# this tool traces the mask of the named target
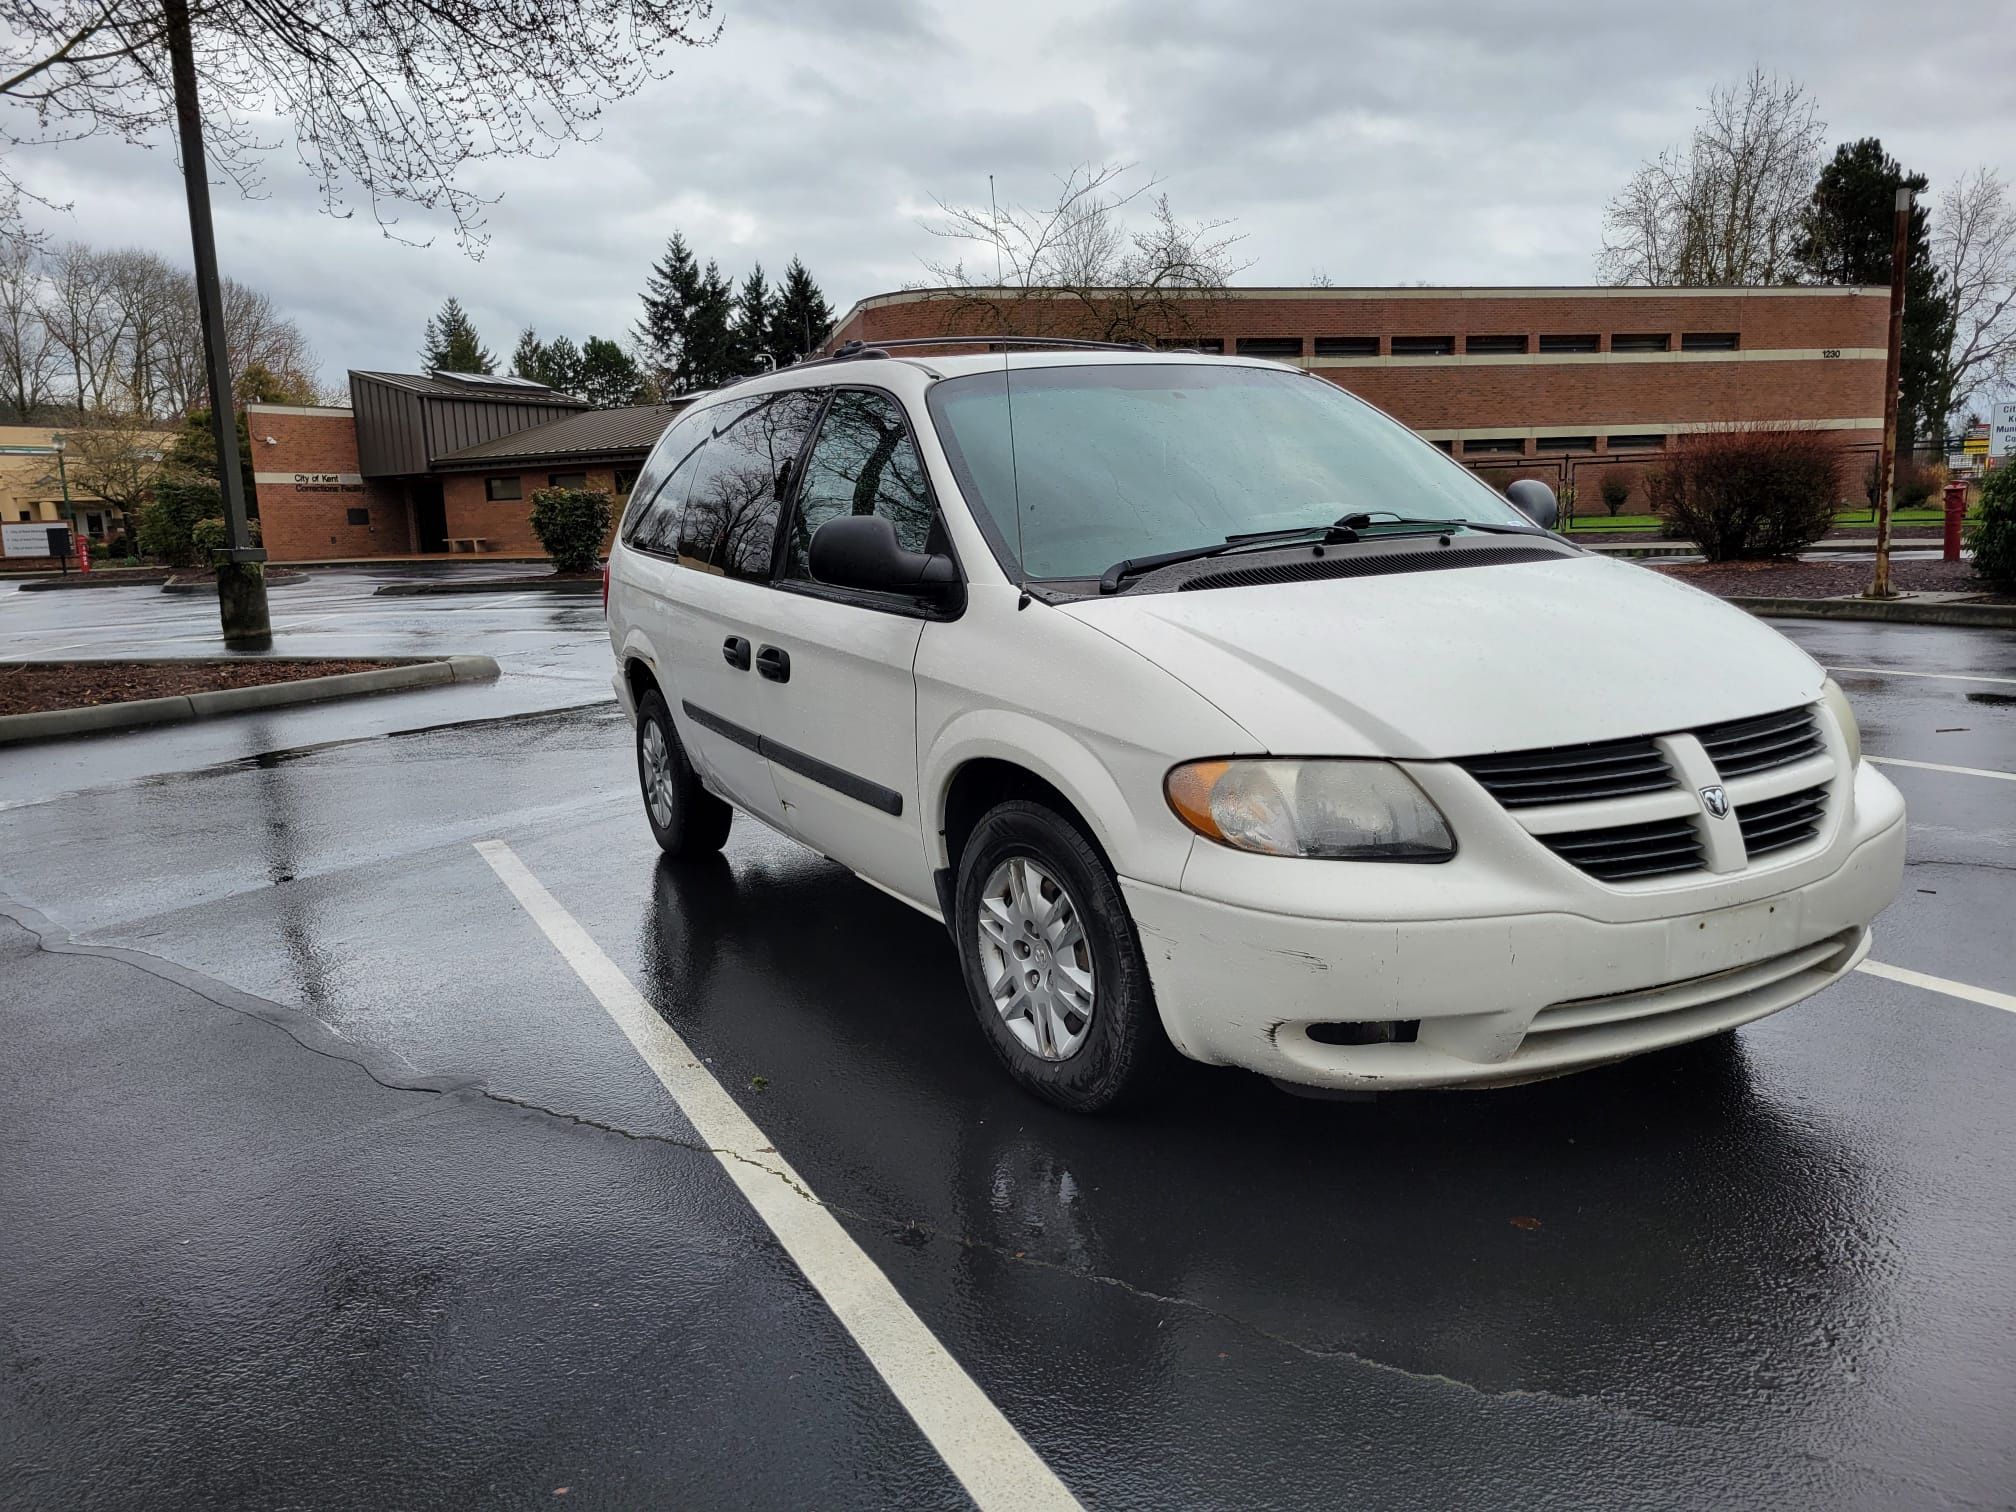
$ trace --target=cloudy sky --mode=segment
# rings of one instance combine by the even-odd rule
[[[2016,71],[1989,62],[2008,42],[2006,0],[1915,0],[1906,27],[1891,0],[1702,0],[1656,6],[1559,0],[1368,4],[1339,0],[718,0],[719,42],[677,57],[676,72],[611,112],[601,138],[471,180],[503,200],[490,212],[488,252],[472,262],[443,227],[425,248],[385,240],[367,216],[331,221],[285,149],[272,155],[265,200],[218,199],[219,246],[226,271],[271,293],[306,329],[331,383],[347,368],[412,365],[426,317],[453,293],[501,355],[528,322],[550,336],[626,333],[644,274],[674,228],[733,274],[803,256],[835,305],[916,281],[942,247],[922,227],[934,195],[984,203],[991,171],[1005,200],[1040,203],[1057,176],[1082,161],[1131,160],[1162,176],[1180,216],[1235,218],[1251,283],[1303,283],[1319,270],[1337,283],[1590,283],[1605,201],[1644,158],[1685,137],[1707,88],[1760,65],[1806,82],[1836,142],[1872,134],[1937,188],[1980,162],[2016,179]],[[17,157],[31,185],[76,209],[41,223],[60,237],[145,246],[186,261],[187,224],[171,152],[91,143]]]

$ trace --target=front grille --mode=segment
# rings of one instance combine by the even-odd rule
[[[1788,794],[1743,805],[1736,812],[1749,858],[1803,843],[1817,833],[1825,813],[1827,790],[1825,786],[1817,786]]]
[[[1812,706],[1805,706],[1768,715],[1706,727],[1695,732],[1723,779],[1779,768],[1824,752],[1825,746]]]
[[[1697,870],[1704,864],[1702,844],[1692,819],[1678,818],[1632,825],[1548,834],[1536,837],[1550,850],[1589,874],[1605,881],[1620,881]]]
[[[1672,788],[1678,779],[1652,740],[1639,738],[1470,758],[1458,763],[1508,809],[1611,798]]]

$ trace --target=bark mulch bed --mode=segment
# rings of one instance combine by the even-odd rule
[[[1566,534],[1568,539],[1579,544],[1642,544],[1650,546],[1676,546],[1690,543],[1670,541],[1656,530],[1605,531],[1579,528]],[[1893,527],[1893,543],[1918,545],[1937,544],[1944,539],[1941,528],[1914,525]],[[1828,540],[1858,539],[1874,542],[1876,532],[1873,526],[1832,527],[1827,533]]]
[[[1796,560],[1687,564],[1646,563],[1654,570],[1671,575],[1717,595],[1731,597],[1828,598],[1866,591],[1873,574],[1872,561],[1830,561],[1823,559]],[[1946,562],[1942,560],[1893,560],[1892,585],[1900,592],[1940,592],[1985,595],[1980,601],[2001,604],[2016,603],[2016,594],[1994,592],[1991,582],[1975,574],[1971,562]]]
[[[0,715],[32,713],[271,684],[345,673],[369,671],[402,663],[372,660],[295,661],[246,659],[233,661],[141,662],[108,661],[0,663]]]

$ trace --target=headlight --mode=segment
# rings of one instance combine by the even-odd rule
[[[1174,768],[1165,779],[1165,793],[1172,810],[1190,828],[1209,839],[1239,850],[1290,857],[1441,862],[1455,853],[1455,843],[1443,815],[1413,781],[1396,766],[1380,761],[1251,759],[1194,761]]]
[[[1823,685],[1823,699],[1841,729],[1849,750],[1851,767],[1859,766],[1861,759],[1861,748],[1859,727],[1851,705],[1841,689],[1830,676]]]

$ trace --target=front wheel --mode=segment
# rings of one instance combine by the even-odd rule
[[[1012,1076],[1033,1094],[1074,1112],[1095,1112],[1145,1096],[1175,1056],[1163,1033],[1135,929],[1109,865],[1078,827],[1045,805],[1016,799],[999,805],[981,819],[961,852],[955,932],[970,998],[989,1044]]]
[[[680,744],[662,695],[654,688],[639,698],[636,737],[638,773],[647,817],[660,849],[676,859],[695,859],[719,852],[726,839],[733,815],[729,804],[705,790]]]

